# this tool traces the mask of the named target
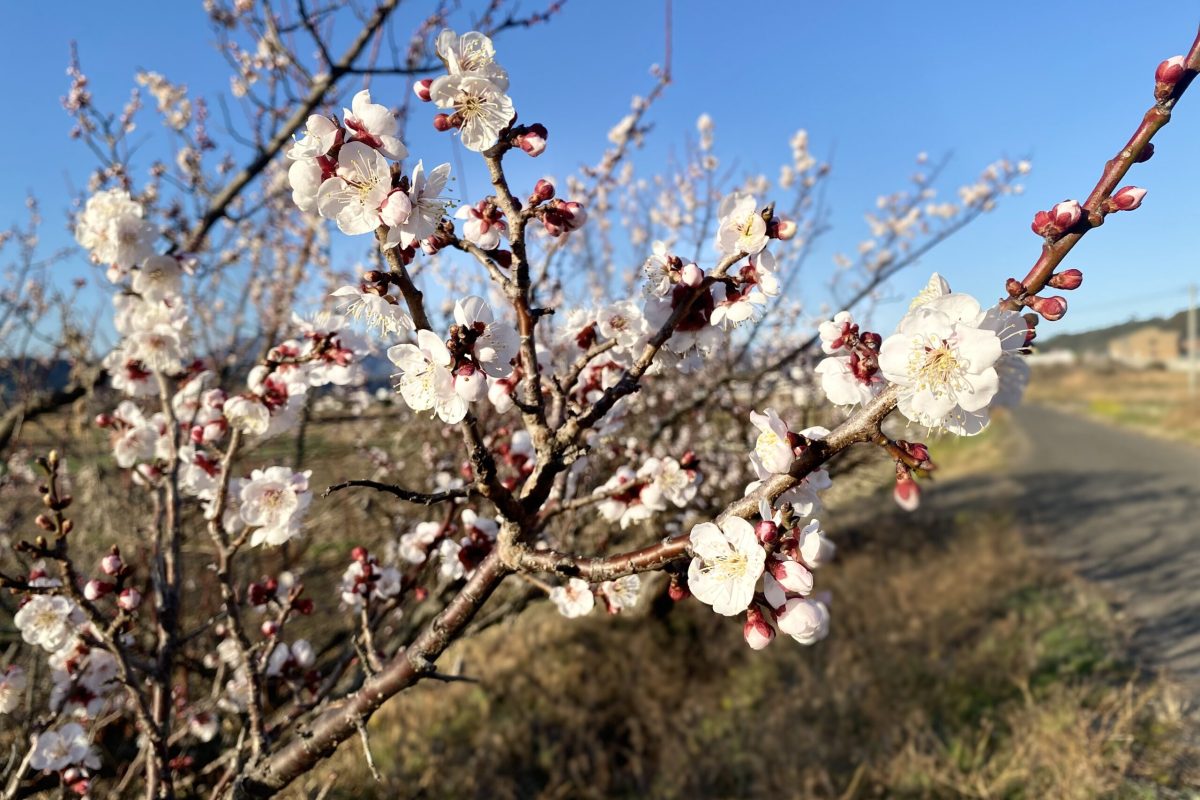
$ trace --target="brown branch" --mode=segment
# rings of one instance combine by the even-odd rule
[[[333,493],[347,488],[356,487],[369,488],[396,496],[408,502],[420,505],[430,506],[449,500],[467,498],[471,492],[467,489],[455,489],[432,493],[424,493],[412,491],[399,486],[366,479],[344,481],[330,486],[322,493],[322,497],[327,497]]]

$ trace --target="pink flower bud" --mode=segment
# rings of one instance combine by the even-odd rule
[[[755,650],[761,650],[768,646],[776,636],[776,632],[756,605],[751,605],[747,611],[747,617],[743,630],[744,637],[748,645]]]
[[[785,242],[795,237],[798,227],[795,221],[787,218],[775,218],[773,226],[773,237]]]
[[[1155,76],[1156,83],[1171,86],[1175,84],[1182,78],[1185,71],[1185,58],[1181,55],[1177,55],[1161,62],[1156,69]]]
[[[260,627],[261,632],[264,637],[272,638],[279,632],[279,624],[273,620],[265,620]]]
[[[1061,232],[1065,232],[1074,226],[1079,220],[1082,214],[1082,210],[1078,202],[1074,200],[1068,200],[1056,204],[1049,213],[1052,224]]]
[[[679,602],[686,599],[691,594],[685,582],[676,575],[672,575],[668,590],[668,594],[671,600],[675,602]]]
[[[111,415],[104,413],[95,415],[94,422],[97,427],[104,428],[110,427],[114,423],[114,419]]]
[[[1014,278],[1010,278],[1006,280],[1005,288],[1010,297],[1014,297],[1018,296],[1025,291],[1024,285],[1019,281]],[[1036,220],[1034,224],[1036,227]]]
[[[454,378],[454,388],[459,397],[469,403],[483,399],[487,394],[488,389],[486,379],[483,374],[472,364],[465,364],[456,370]]]
[[[110,576],[115,576],[119,574],[124,566],[121,558],[118,552],[114,552],[104,557],[101,561],[101,570],[106,574]]]
[[[357,546],[351,550],[351,558],[356,561],[361,562],[365,562],[369,556],[367,549],[361,546]]]
[[[94,579],[86,583],[84,589],[84,595],[88,600],[95,601],[109,594],[114,588],[114,584],[107,582]]]
[[[445,132],[450,130],[453,126],[449,116],[444,113],[438,113],[433,119],[433,127],[440,132]]]
[[[545,202],[553,198],[555,191],[554,185],[550,182],[544,179],[539,179],[534,188],[533,196],[537,202]]]
[[[587,219],[587,212],[585,207],[581,204],[574,201],[563,203],[562,209],[566,217],[566,226],[569,231],[577,230],[583,226]]]
[[[433,79],[423,79],[414,83],[413,90],[416,96],[423,102],[429,102],[431,99],[430,89]]]
[[[1120,188],[1112,197],[1110,201],[1114,210],[1123,211],[1133,210],[1139,207],[1146,193],[1146,190],[1135,186],[1128,186]]]
[[[516,137],[513,142],[531,157],[538,157],[546,148],[546,138],[548,134],[547,129],[538,122],[528,127],[527,131]]]
[[[777,540],[778,536],[778,525],[774,522],[770,520],[761,520],[755,527],[755,534],[759,542],[763,544],[769,544]]]
[[[140,605],[142,601],[142,594],[135,588],[129,587],[122,590],[118,598],[117,603],[119,608],[125,611],[132,611],[137,609]]]
[[[782,610],[778,612],[776,619],[780,632],[788,634],[802,644],[812,644],[824,638],[828,634],[830,617],[827,607],[821,602],[799,598],[793,598],[788,601]]]
[[[814,581],[812,573],[800,563],[790,560],[774,560],[769,567],[772,577],[787,591],[794,594],[807,595],[812,591]]]
[[[247,586],[247,600],[251,605],[256,607],[265,605],[270,600],[270,594],[264,586],[260,583],[252,582]]]
[[[1025,300],[1026,304],[1048,321],[1057,321],[1065,315],[1068,306],[1066,298],[1059,296],[1054,296],[1046,298],[1034,296]]]
[[[893,493],[893,498],[899,507],[907,511],[915,511],[920,505],[920,489],[916,482],[906,474],[898,476]]]
[[[684,286],[695,287],[700,285],[704,278],[704,270],[694,263],[689,263],[682,268],[681,273],[681,281]]]
[[[1083,276],[1082,272],[1077,269],[1068,269],[1055,274],[1050,279],[1048,283],[1053,288],[1064,290],[1072,290],[1077,288],[1082,284]]]

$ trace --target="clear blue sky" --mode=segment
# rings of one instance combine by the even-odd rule
[[[865,234],[862,216],[877,195],[903,187],[918,152],[954,152],[947,188],[966,182],[995,156],[1030,156],[1035,164],[1023,196],[1010,199],[895,282],[898,293],[909,294],[935,269],[949,276],[956,288],[994,299],[1007,275],[1022,276],[1038,253],[1038,241],[1027,227],[1034,212],[1068,196],[1082,198],[1150,103],[1154,67],[1161,59],[1186,50],[1200,17],[1192,2],[1142,4],[1096,0],[1086,4],[925,2],[773,3],[737,7],[726,2],[674,0],[674,83],[652,115],[656,128],[638,163],[663,157],[694,131],[694,119],[705,110],[715,118],[721,160],[773,175],[788,154],[787,139],[797,127],[807,127],[815,155],[835,154],[829,196],[835,228],[812,263],[818,280],[828,274],[834,250],[850,251]],[[76,40],[98,102],[118,109],[138,69],[156,70],[209,97],[227,90],[227,67],[211,47],[212,37],[197,0],[129,0],[125,2],[12,3],[6,6],[0,44],[8,117],[0,132],[0,146],[7,155],[0,191],[0,220],[19,218],[26,190],[33,189],[44,203],[47,249],[70,241],[61,216],[92,162],[83,146],[68,139],[69,121],[60,106],[69,41]],[[551,130],[549,150],[527,173],[562,175],[603,151],[607,130],[627,109],[630,95],[649,88],[648,67],[663,58],[663,6],[655,0],[571,0],[551,26],[506,34],[498,46],[522,120],[543,120]],[[1087,276],[1059,332],[1182,308],[1182,287],[1199,278],[1200,91],[1184,99],[1175,120],[1160,135],[1154,160],[1136,167],[1131,180],[1150,191],[1140,211],[1120,215],[1081,243],[1069,260]],[[451,160],[450,143],[417,122],[408,136],[410,151],[428,161]],[[372,93],[385,104],[404,89],[398,80],[376,80]],[[147,119],[141,130],[150,153],[164,130]],[[479,194],[484,181],[480,166],[468,163],[466,184]],[[85,271],[82,256],[63,270],[70,275]],[[880,323],[895,321],[886,308]]]

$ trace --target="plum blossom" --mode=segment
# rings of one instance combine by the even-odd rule
[[[359,287],[348,285],[339,288],[332,293],[333,297],[345,298],[341,309],[354,320],[362,320],[368,328],[377,328],[382,336],[409,330],[414,327],[412,318],[394,298],[369,291]]]
[[[223,405],[223,413],[231,426],[249,435],[261,435],[266,433],[270,425],[270,409],[256,397],[249,397],[239,395],[228,399]]]
[[[775,263],[774,258],[769,252],[764,250],[737,271],[734,276],[736,287],[723,282],[713,286],[715,305],[709,321],[714,326],[727,327],[749,320],[768,303],[769,298],[778,296],[782,288],[774,271]]]
[[[344,145],[338,154],[336,175],[321,183],[317,196],[317,207],[321,216],[335,220],[340,230],[347,235],[358,235],[372,232],[382,224],[381,209],[391,190],[391,172],[386,159],[378,150],[362,142],[354,141]]]
[[[720,523],[705,522],[692,528],[690,536],[691,549],[694,555],[688,569],[688,587],[698,600],[712,606],[715,612],[727,616],[733,616],[745,611],[752,601],[757,583],[763,572],[766,552],[758,542],[753,525],[739,517],[730,517]]]
[[[505,378],[513,372],[512,361],[516,356],[519,343],[517,332],[510,324],[496,320],[491,309],[482,298],[472,295],[456,301],[454,309],[454,317],[457,324],[468,331],[473,332],[474,337],[471,354],[478,366],[489,376],[496,378]]]
[[[302,638],[290,643],[278,642],[272,650],[268,658],[265,673],[268,677],[277,677],[287,675],[288,673],[307,669],[315,663],[315,653],[310,643]]]
[[[46,594],[35,594],[17,612],[13,618],[14,625],[21,631],[23,640],[29,644],[39,646],[49,652],[57,651],[71,640],[84,620],[82,611],[68,598],[62,596]]]
[[[351,132],[350,141],[362,143],[377,150],[391,160],[403,160],[408,154],[407,149],[395,135],[398,131],[398,122],[388,108],[380,104],[372,103],[369,90],[364,89],[353,95],[351,109],[342,108],[346,127]]]
[[[997,332],[982,327],[983,314],[976,299],[960,294],[947,294],[917,307],[904,317],[895,333],[883,341],[878,362],[884,377],[900,387],[899,409],[908,419],[931,428],[945,428],[961,435],[977,434],[986,424],[986,408],[1000,387],[995,364],[1003,351]]]
[[[821,601],[797,597],[788,600],[782,609],[777,614],[776,620],[781,632],[789,635],[800,644],[811,645],[825,638],[829,633],[830,615],[827,605]]]
[[[9,665],[0,676],[0,714],[10,714],[23,704],[27,681],[26,671],[18,665]]]
[[[506,225],[499,211],[494,204],[484,200],[474,206],[462,205],[455,214],[456,219],[465,220],[462,226],[463,238],[485,251],[496,250],[501,244],[501,236],[506,233]]]
[[[396,387],[410,408],[415,411],[433,410],[442,421],[451,424],[456,424],[467,415],[467,403],[455,389],[455,377],[451,371],[452,357],[445,343],[431,331],[423,329],[417,332],[418,345],[406,343],[395,345],[387,351],[388,358],[401,370]]]
[[[386,243],[387,247],[399,246],[405,248],[432,235],[435,231],[446,210],[446,201],[440,196],[448,180],[450,169],[449,164],[442,164],[434,168],[426,175],[423,161],[418,161],[411,177],[411,183],[408,193],[410,212],[406,221],[398,225],[389,227]]]
[[[36,734],[29,764],[31,768],[41,771],[60,771],[72,766],[83,766],[97,770],[100,766],[99,753],[91,743],[83,726],[76,722],[68,722],[55,729]]]
[[[152,248],[157,232],[151,223],[143,219],[144,213],[142,206],[133,200],[128,192],[122,189],[110,189],[98,192],[89,198],[78,220],[75,233],[77,242],[90,252],[93,261],[114,266],[118,271],[109,278],[115,280],[128,269],[154,253]]]
[[[492,40],[481,32],[471,31],[459,36],[452,29],[443,29],[436,40],[437,54],[445,64],[448,72],[452,75],[467,73],[490,80],[501,92],[508,89],[508,77],[506,72],[495,60],[495,50]]]
[[[459,127],[462,144],[469,150],[481,152],[493,147],[499,140],[500,132],[508,127],[515,115],[512,101],[497,84],[484,77],[466,72],[441,76],[434,81],[430,88],[431,99],[440,108],[453,110],[452,121]]]
[[[430,521],[420,522],[413,530],[401,535],[397,549],[400,557],[411,564],[420,564],[426,561],[430,547],[437,541],[442,532],[440,523]]]
[[[558,586],[551,589],[549,593],[549,598],[563,617],[574,618],[585,616],[591,612],[595,603],[595,598],[587,581],[579,578],[571,578],[565,586]]]
[[[720,220],[716,242],[718,251],[727,255],[742,253],[753,255],[763,251],[769,240],[767,225],[760,212],[756,200],[752,195],[741,192],[735,192],[723,198],[719,210]]]
[[[598,592],[603,599],[608,611],[613,614],[636,607],[641,587],[640,575],[632,574],[608,581],[602,582],[598,588]]]
[[[286,154],[288,158],[297,161],[317,158],[328,154],[337,142],[341,129],[334,120],[322,115],[310,115],[306,122],[305,133],[303,137],[295,141]]]
[[[813,519],[802,529],[796,531],[796,553],[810,569],[819,568],[833,559],[836,547],[824,534],[820,527],[819,520]]]
[[[167,298],[180,294],[182,283],[182,269],[178,260],[172,256],[152,255],[145,260],[139,269],[133,273],[132,289],[147,302],[160,302]]]
[[[312,470],[297,473],[286,467],[278,466],[253,471],[249,480],[242,483],[239,494],[240,502],[239,515],[246,525],[256,528],[250,539],[251,546],[282,544],[299,534],[301,520],[313,498],[307,484]]]
[[[750,417],[752,423],[760,432],[756,440],[754,452],[764,469],[774,474],[785,474],[789,472],[795,458],[793,436],[787,425],[774,409],[768,408],[765,414],[752,411]]]
[[[650,334],[649,326],[639,306],[631,300],[624,300],[602,307],[596,314],[597,331],[606,339],[615,341],[618,349],[624,351],[632,351],[644,344]]]

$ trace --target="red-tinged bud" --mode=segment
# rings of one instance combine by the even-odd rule
[[[1061,232],[1066,232],[1077,224],[1082,215],[1081,205],[1076,200],[1068,200],[1056,204],[1049,212],[1052,224]]]
[[[277,622],[273,620],[264,620],[260,627],[261,632],[264,637],[271,638],[275,637],[279,630],[279,626]]]
[[[361,562],[365,562],[368,558],[368,553],[367,549],[361,546],[357,546],[351,550],[351,558],[356,561]]]
[[[314,602],[308,598],[300,598],[294,602],[293,606],[298,613],[305,616],[312,615],[314,608]]]
[[[251,582],[247,588],[247,601],[253,606],[261,606],[266,604],[270,598],[270,594],[262,584]]]
[[[859,337],[860,343],[872,351],[879,351],[882,343],[882,337],[878,332],[863,332]]]
[[[1051,287],[1062,290],[1073,290],[1077,288],[1082,284],[1083,276],[1082,272],[1077,269],[1068,269],[1055,274],[1050,279],[1048,283]]]
[[[1155,73],[1155,79],[1157,84],[1169,86],[1173,86],[1182,78],[1185,71],[1185,57],[1181,55],[1177,55],[1161,62],[1158,66]]]
[[[101,570],[106,574],[110,576],[116,576],[120,574],[124,566],[118,551],[104,557],[101,561]]]
[[[416,587],[413,592],[414,599],[418,602],[424,601],[428,596],[428,589],[424,587]]]
[[[920,505],[920,490],[918,484],[906,473],[898,475],[893,494],[894,499],[900,508],[907,511],[915,511]]]
[[[778,526],[774,521],[768,520],[761,520],[755,527],[755,534],[759,542],[765,545],[771,544],[777,540],[779,535],[779,530]]]
[[[509,269],[512,267],[513,255],[511,251],[505,250],[496,250],[491,253],[493,260],[501,267],[505,269]]]
[[[1153,143],[1146,143],[1135,159],[1133,163],[1143,163],[1149,161],[1154,154],[1155,148]]]
[[[49,532],[55,530],[55,525],[52,519],[45,514],[39,514],[35,519],[35,524],[41,529]]]
[[[794,594],[807,595],[811,593],[814,581],[812,573],[803,565],[794,560],[772,560],[769,566],[769,570],[773,578],[787,591]]]
[[[691,594],[685,582],[677,575],[672,575],[668,588],[668,594],[671,600],[675,602],[679,602],[688,598]]]
[[[547,129],[539,122],[529,126],[525,132],[514,138],[513,143],[532,157],[536,157],[546,150],[546,139],[548,135]]]
[[[680,275],[682,284],[689,287],[697,287],[703,282],[704,276],[704,270],[694,263],[689,263],[682,268]]]
[[[761,650],[768,646],[776,636],[776,632],[756,605],[751,605],[747,610],[747,617],[743,630],[744,637],[748,645],[754,650]]]
[[[1019,281],[1014,278],[1008,278],[1005,285],[1006,291],[1010,297],[1017,297],[1025,291],[1025,287],[1022,282]]]
[[[113,425],[114,419],[110,414],[100,413],[94,418],[94,422],[97,427],[103,428],[107,428]]]
[[[433,117],[433,127],[440,132],[445,132],[450,130],[454,127],[449,116],[444,113],[439,113]]]
[[[1027,305],[1048,321],[1056,321],[1061,319],[1067,311],[1068,304],[1066,298],[1059,296],[1054,296],[1046,298],[1036,296],[1025,299]]]
[[[81,797],[88,795],[91,785],[89,776],[81,770],[76,768],[70,768],[63,773],[63,784],[72,792]]]
[[[430,88],[434,79],[423,79],[414,83],[413,88],[414,93],[422,102],[429,102],[431,98]]]
[[[1118,190],[1110,199],[1110,204],[1113,210],[1118,211],[1128,211],[1136,209],[1140,206],[1147,190],[1133,186],[1126,186]]]
[[[95,601],[109,594],[115,588],[113,583],[94,579],[87,582],[84,587],[84,596],[91,601]]]
[[[117,603],[118,607],[127,612],[136,610],[140,605],[142,601],[142,595],[136,588],[128,587],[121,592],[118,598]]]
[[[1047,236],[1054,232],[1049,212],[1043,211],[1037,211],[1031,224],[1031,228],[1034,233],[1040,236]]]
[[[796,235],[798,228],[797,223],[793,220],[781,217],[777,217],[772,221],[771,232],[772,236],[782,241],[787,241],[792,239]]]
[[[567,230],[572,231],[577,230],[584,225],[587,219],[587,212],[585,207],[579,203],[574,201],[570,201],[562,204],[562,210],[566,218],[566,226]]]
[[[273,578],[268,578],[264,581],[263,586],[268,595],[273,597],[277,592],[279,587],[278,580],[272,577]]]
[[[539,179],[534,188],[533,197],[537,202],[546,202],[553,198],[555,193],[555,188],[553,184],[545,179]]]

